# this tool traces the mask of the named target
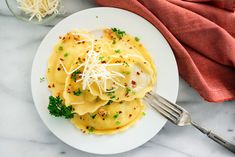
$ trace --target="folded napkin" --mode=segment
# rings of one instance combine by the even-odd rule
[[[194,87],[205,100],[213,102],[220,102],[235,99],[235,21],[235,13],[224,10],[208,4],[191,2],[179,0],[96,0],[97,3],[103,6],[108,6],[122,8],[133,12],[143,17],[153,24],[164,36],[170,44],[174,52],[181,77],[187,81],[192,87]],[[220,0],[220,2],[226,3],[226,9],[230,8],[226,2],[230,0]],[[230,4],[234,7],[234,2]]]

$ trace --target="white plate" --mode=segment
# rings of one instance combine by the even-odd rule
[[[130,12],[121,9],[101,7],[103,8],[94,8],[81,11],[74,14],[66,18],[56,25],[46,36],[39,47],[32,66],[31,81],[32,93],[35,105],[41,118],[49,129],[60,139],[67,144],[82,151],[98,154],[112,154],[124,152],[140,146],[149,140],[159,132],[166,122],[166,120],[150,107],[147,107],[145,116],[132,127],[124,132],[113,135],[104,135],[100,136],[83,134],[80,130],[75,128],[69,121],[61,118],[55,118],[49,115],[47,108],[50,93],[48,90],[46,81],[40,84],[40,77],[44,76],[47,68],[47,62],[54,45],[57,41],[59,36],[64,34],[75,28],[84,28],[90,30],[107,27],[116,27],[121,29],[132,35],[139,37],[142,42],[151,54],[155,62],[157,69],[157,84],[156,89],[158,93],[175,103],[178,91],[178,72],[176,62],[172,51],[167,42],[158,30],[151,24],[143,18]]]

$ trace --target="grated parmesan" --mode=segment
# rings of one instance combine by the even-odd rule
[[[88,52],[86,56],[85,62],[81,64],[76,68],[72,71],[68,72],[64,65],[62,61],[59,61],[67,75],[70,75],[75,71],[81,68],[82,67],[84,67],[83,73],[78,75],[82,77],[78,80],[76,80],[77,83],[81,81],[82,81],[82,88],[84,91],[87,87],[92,93],[91,85],[92,83],[96,83],[98,87],[100,92],[104,91],[105,92],[112,92],[114,91],[119,87],[117,86],[125,88],[125,86],[121,84],[116,80],[119,77],[124,78],[126,77],[122,74],[118,72],[114,71],[110,71],[105,67],[114,66],[120,66],[123,64],[115,63],[101,63],[100,56],[100,52],[98,52],[94,51],[94,40],[89,37],[82,34],[78,34],[84,37],[88,38],[88,40],[91,44],[91,48]],[[110,80],[115,83],[112,90],[107,90],[106,85],[106,81]]]
[[[58,8],[60,1],[58,0],[16,0],[19,6],[17,7],[20,9],[30,16],[29,19],[30,22],[35,16],[37,18],[39,22],[48,15],[55,14],[59,13]]]

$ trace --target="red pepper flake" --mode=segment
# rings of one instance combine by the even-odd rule
[[[147,62],[144,62],[145,65]]]
[[[132,114],[129,114],[129,118],[132,117]]]
[[[105,118],[102,118],[102,120],[105,120]]]
[[[128,38],[127,42],[131,41],[129,40]]]
[[[129,47],[129,49],[132,49],[132,47]]]
[[[140,75],[140,72],[135,73],[138,75]]]
[[[127,87],[127,83],[124,83],[124,86]]]
[[[63,37],[59,36],[59,40],[60,39]]]
[[[83,58],[83,61],[85,61],[85,58]]]
[[[51,88],[51,85],[48,85],[48,88]]]
[[[85,129],[84,131],[83,129],[83,133],[86,133]]]
[[[131,83],[133,88],[137,87],[136,86],[136,81],[132,80]]]
[[[53,82],[52,86],[54,89],[55,86]]]
[[[64,59],[60,58],[61,61],[64,61]]]
[[[119,129],[119,127],[116,127],[116,129]]]
[[[65,40],[65,37],[63,37],[62,40]]]
[[[106,61],[102,61],[101,63],[106,63]]]
[[[136,107],[134,107],[134,110],[136,110]]]
[[[95,39],[95,42],[97,42],[97,39]]]
[[[119,111],[119,114],[123,113],[121,112],[123,111]]]
[[[56,69],[59,71],[62,69],[59,67]]]
[[[86,41],[82,41],[82,44],[86,43],[84,42]]]

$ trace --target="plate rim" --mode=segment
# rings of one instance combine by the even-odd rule
[[[41,41],[36,51],[35,55],[33,59],[31,71],[31,77],[30,75],[31,83],[31,92],[33,100],[34,105],[36,108],[38,114],[45,125],[50,131],[52,134],[56,136],[59,140],[75,149],[88,153],[95,154],[105,155],[118,154],[133,150],[143,145],[153,138],[153,137],[157,135],[165,125],[167,121],[166,118],[164,123],[158,132],[157,132],[150,138],[149,138],[143,143],[137,146],[130,148],[125,149],[121,151],[111,153],[107,153],[103,152],[104,153],[98,152],[99,153],[95,152],[81,149],[65,141],[61,138],[60,138],[58,134],[55,133],[51,127],[44,119],[42,115],[39,110],[38,105],[36,105],[35,96],[33,87],[34,87],[33,73],[36,62],[36,58],[37,58],[39,54],[39,50],[42,45],[43,41],[51,34],[57,25],[60,25],[65,20],[82,12],[93,11],[91,10],[108,9],[112,9],[116,10],[123,11],[130,14],[134,14],[134,15],[139,17],[146,21],[151,25],[159,32],[166,42],[166,44],[169,48],[170,49],[173,56],[172,58],[175,65],[175,68],[177,76],[175,76],[177,81],[176,88],[176,92],[175,97],[173,102],[176,102],[178,96],[179,86],[179,75],[178,68],[175,56],[171,47],[168,41],[167,40],[158,28],[157,28],[150,22],[144,18],[139,15],[135,13],[124,9],[112,7],[93,7],[91,8],[90,8],[78,11],[66,17],[52,27],[47,33]]]

